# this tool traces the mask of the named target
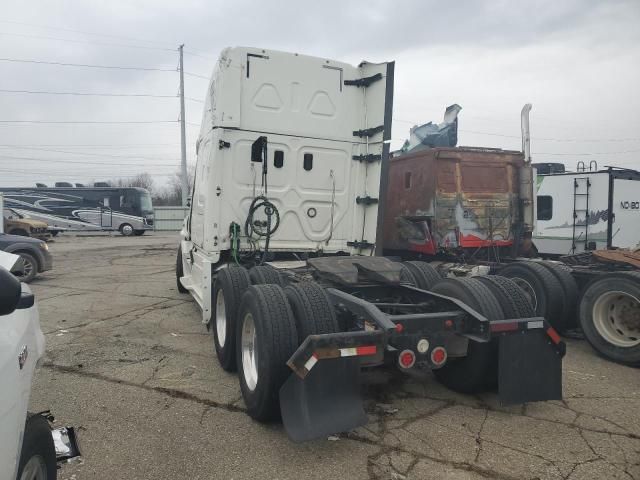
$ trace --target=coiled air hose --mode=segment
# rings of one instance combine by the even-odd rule
[[[260,238],[265,238],[265,242],[264,249],[260,264],[264,263],[267,257],[268,250],[271,236],[277,231],[280,223],[280,216],[277,207],[266,197],[262,195],[255,197],[250,205],[248,214],[245,222],[244,231],[246,237],[253,239],[254,235]],[[261,208],[266,216],[266,221],[261,221],[254,219],[254,216]]]

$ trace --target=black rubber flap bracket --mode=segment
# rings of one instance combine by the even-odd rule
[[[536,401],[557,400],[562,400],[562,362],[563,352],[554,345],[542,328],[525,332],[500,335],[499,340],[499,397],[502,405],[517,404]]]
[[[363,407],[359,380],[360,366],[358,357],[320,360],[303,381],[292,373],[280,390],[280,405],[283,424],[288,435],[295,443],[326,437],[332,434],[348,431],[366,424],[368,419]]]
[[[347,86],[365,87],[365,88],[369,86],[373,83],[377,81],[382,79],[383,77],[381,73],[378,73],[371,76],[358,79],[350,80],[344,80],[344,85]]]

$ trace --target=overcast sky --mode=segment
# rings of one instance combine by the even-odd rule
[[[51,185],[55,181],[89,182],[150,171],[159,186],[178,168],[180,155],[178,84],[176,47],[185,43],[187,143],[189,161],[194,163],[194,146],[199,127],[207,79],[222,47],[243,45],[291,51],[351,62],[396,60],[393,147],[401,145],[413,124],[440,120],[447,104],[461,104],[459,145],[520,149],[520,111],[524,103],[532,103],[532,148],[535,161],[563,162],[573,170],[578,160],[640,169],[640,0],[627,1],[451,2],[433,1],[235,1],[189,0],[169,2],[163,0],[141,1],[32,0],[28,2],[4,2],[0,24],[0,90],[160,95],[168,98],[53,95],[0,92],[0,186],[32,186],[37,180]],[[89,68],[18,62],[6,59],[159,69],[164,71]],[[14,121],[63,122],[160,122],[123,124],[93,123],[18,123]]]

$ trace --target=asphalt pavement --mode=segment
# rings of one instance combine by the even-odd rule
[[[215,357],[212,338],[201,321],[200,311],[190,296],[177,293],[174,272],[178,235],[154,234],[130,238],[115,236],[77,237],[65,233],[50,243],[55,269],[40,276],[31,284],[38,301],[41,325],[47,340],[47,352],[37,373],[32,393],[31,410],[52,410],[58,424],[77,427],[84,456],[81,463],[67,465],[58,473],[61,479],[369,479],[640,479],[640,370],[618,365],[598,357],[585,341],[569,340],[564,365],[564,400],[509,407],[500,406],[494,393],[472,396],[456,394],[439,385],[429,371],[406,375],[387,368],[366,373],[363,387],[370,424],[351,432],[303,444],[290,443],[280,424],[262,425],[246,416],[236,376],[222,371]]]

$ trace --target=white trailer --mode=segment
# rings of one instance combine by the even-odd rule
[[[635,247],[640,241],[640,172],[632,170],[611,167],[604,170],[571,172],[541,175],[537,175],[537,199],[536,204],[537,218],[533,236],[533,240],[538,253],[542,255],[568,255],[592,250]]]
[[[185,220],[176,265],[177,289],[192,295],[201,308],[203,321],[210,329],[219,363],[227,372],[237,370],[247,414],[262,422],[281,417],[287,431],[294,440],[307,440],[354,428],[367,422],[358,383],[360,366],[394,362],[402,371],[418,366],[430,367],[441,382],[457,391],[474,392],[498,385],[501,400],[507,404],[561,398],[561,362],[565,346],[544,318],[536,317],[526,299],[516,302],[519,288],[508,280],[493,290],[476,279],[444,280],[426,262],[397,262],[375,255],[385,198],[391,128],[394,63],[361,63],[357,67],[327,59],[253,48],[234,48],[223,50],[209,87],[197,146],[197,162],[190,212]],[[512,307],[506,315],[499,302]]]

